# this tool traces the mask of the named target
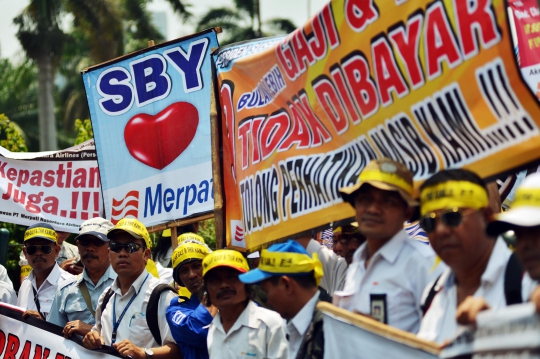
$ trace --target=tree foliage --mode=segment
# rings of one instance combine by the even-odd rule
[[[75,121],[75,127],[77,132],[77,136],[74,145],[77,145],[93,138],[93,131],[92,127],[91,122],[88,118],[83,121],[79,119],[78,119],[76,120]]]
[[[10,121],[8,117],[4,114],[0,114],[0,146],[12,152],[27,152],[27,148],[25,140],[22,135],[20,128],[14,123]]]

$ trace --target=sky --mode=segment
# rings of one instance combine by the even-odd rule
[[[261,14],[263,21],[277,17],[288,18],[298,27],[302,26],[311,16],[319,11],[329,0],[260,0],[261,6]],[[18,40],[15,36],[17,29],[13,22],[13,18],[17,16],[26,7],[29,2],[28,0],[0,0],[0,57],[15,60],[23,56],[22,50]],[[164,0],[154,0],[148,7],[149,11],[165,12],[167,17],[167,24],[168,40],[194,33],[194,24],[183,24],[179,17],[173,13],[168,3]],[[188,0],[192,5],[191,10],[195,16],[199,16],[207,11],[212,7],[232,6],[233,0]]]

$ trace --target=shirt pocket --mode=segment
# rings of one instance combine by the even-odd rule
[[[69,321],[80,320],[88,324],[95,324],[95,319],[92,315],[90,310],[89,310],[87,305],[83,298],[78,297],[73,300],[66,303],[65,309],[66,315]]]
[[[137,346],[142,346],[148,339],[148,335],[150,334],[150,330],[146,321],[146,314],[139,312],[135,312],[129,319],[128,328],[129,326],[129,340]]]

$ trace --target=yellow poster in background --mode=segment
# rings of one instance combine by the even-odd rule
[[[226,203],[227,246],[242,250],[252,250],[270,242],[329,223],[354,216],[352,208],[342,202],[338,189],[353,184],[362,168],[373,158],[389,157],[405,163],[419,181],[444,168],[467,167],[486,177],[514,168],[540,158],[539,134],[540,110],[534,97],[523,83],[513,57],[513,48],[508,30],[505,3],[500,0],[407,1],[337,0],[330,3],[304,26],[286,37],[265,39],[220,49],[214,56],[217,72],[222,115],[223,168]]]

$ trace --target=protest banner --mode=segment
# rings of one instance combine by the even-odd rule
[[[0,303],[0,357],[4,359],[27,359],[31,358],[38,359],[112,359],[120,357],[115,349],[104,346],[104,348],[99,350],[86,350],[82,345],[81,339],[75,335],[72,339],[65,339],[62,334],[63,328],[39,319],[31,317],[25,320],[21,319],[23,311],[19,308]]]
[[[462,328],[462,332],[449,344],[442,350],[440,357],[446,359],[468,359],[473,357],[479,359],[515,358],[526,359],[535,359],[540,358],[540,318],[533,303],[528,303],[519,305],[514,305],[495,311],[486,311],[479,314],[477,318],[477,328]]]
[[[93,139],[79,145],[64,150],[33,153],[15,153],[0,147],[0,221],[24,225],[30,225],[40,222],[50,223],[56,230],[77,233],[81,223],[87,219],[102,215],[103,204],[100,192],[100,180]]]
[[[84,70],[83,76],[94,134],[100,171],[106,216],[114,223],[125,217],[135,217],[148,227],[177,219],[191,217],[213,210],[213,188],[211,146],[210,108],[211,84],[211,49],[217,46],[216,30],[212,29],[186,37],[154,46]]]
[[[523,82],[515,61],[504,0],[405,1],[397,0],[333,0],[302,28],[283,38],[271,38],[224,48],[214,55],[222,110],[223,163],[227,244],[239,250],[252,250],[269,242],[354,216],[352,208],[342,202],[338,189],[355,183],[362,168],[373,158],[389,157],[406,164],[415,175],[416,184],[443,168],[468,167],[486,178],[540,159],[538,148],[540,112],[536,98]]]
[[[509,0],[508,4],[512,18],[511,18],[515,33],[515,40],[517,40],[517,49],[518,61],[523,77],[531,89],[540,100],[540,10],[538,4],[535,0]]]
[[[324,358],[345,358],[370,359],[374,358],[429,359],[438,358],[439,351],[438,344],[419,339],[413,334],[388,326],[368,317],[353,313],[325,302],[319,302],[316,307],[323,312],[324,342]]]

